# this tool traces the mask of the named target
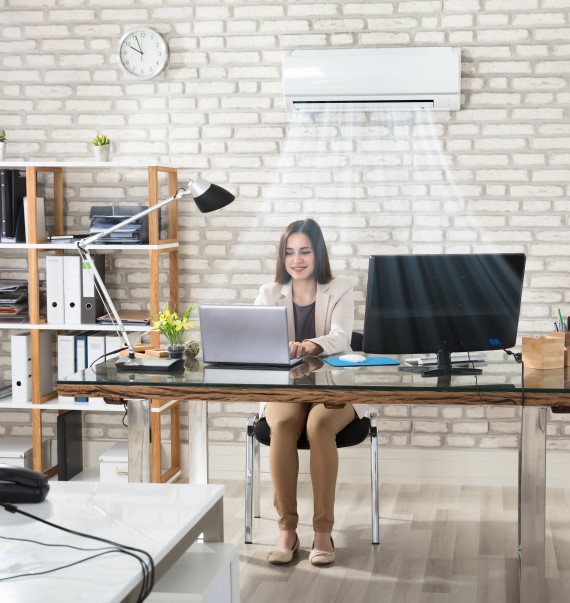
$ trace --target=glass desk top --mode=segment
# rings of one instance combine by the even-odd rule
[[[130,387],[145,386],[165,386],[171,388],[215,387],[220,388],[289,388],[370,390],[467,391],[488,391],[520,394],[522,390],[523,366],[502,352],[487,353],[486,362],[475,364],[483,372],[478,375],[456,375],[441,377],[424,377],[418,372],[406,372],[399,370],[403,365],[403,357],[392,356],[402,362],[400,366],[356,366],[344,368],[333,367],[319,358],[310,358],[302,365],[290,370],[247,368],[231,368],[204,364],[201,359],[188,359],[183,370],[159,373],[116,371],[115,359],[58,380],[59,385],[110,386]],[[524,391],[570,393],[570,366],[562,369],[524,371]]]

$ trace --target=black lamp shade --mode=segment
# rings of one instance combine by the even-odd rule
[[[230,204],[235,199],[234,195],[225,189],[215,184],[211,184],[202,194],[193,197],[198,209],[203,213],[208,213],[222,208]]]

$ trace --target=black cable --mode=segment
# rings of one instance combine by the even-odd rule
[[[99,356],[99,357],[94,360],[93,361],[89,366],[91,370],[95,364],[101,359],[113,354],[116,354],[122,351],[127,350],[128,350],[128,346],[124,345],[122,347]]]
[[[128,411],[128,407],[126,401],[124,404],[123,402],[124,410],[124,414],[122,418],[122,422],[123,426],[128,428],[128,424],[126,423],[125,422],[125,418],[127,417]]]
[[[525,406],[525,402],[524,373],[524,362],[522,358],[522,353],[518,352],[518,353],[513,352],[507,349],[502,349],[506,354],[513,356],[513,357],[517,363],[521,364],[521,406]]]
[[[506,397],[490,400],[482,397],[477,378],[477,375],[474,374],[476,391],[479,399],[485,404],[516,403],[516,400],[512,397]],[[522,364],[522,354],[512,352],[509,350],[504,349],[503,351],[510,355],[514,357],[516,361]],[[523,368],[522,379],[523,383],[521,393],[521,404],[524,405],[524,363]],[[472,368],[476,368],[473,360],[471,360],[469,351],[466,351],[468,358],[468,363],[471,364]]]
[[[153,558],[147,551],[112,541],[104,538],[83,533],[56,524],[27,512],[21,510],[13,504],[0,502],[0,505],[8,512],[20,514],[70,534],[90,539],[110,545],[117,548],[112,550],[103,552],[68,565],[34,574],[23,574],[20,576],[11,576],[0,580],[7,580],[28,575],[39,575],[52,572],[57,571],[112,552],[118,552],[126,554],[133,557],[140,562],[143,576],[141,587],[141,591],[137,599],[137,603],[144,601],[148,596],[154,586],[154,580],[155,568]],[[131,551],[138,553],[146,557],[148,561],[140,557]]]

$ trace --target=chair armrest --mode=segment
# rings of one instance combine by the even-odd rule
[[[254,414],[256,415],[250,415],[247,422],[247,436],[249,437],[253,437],[255,425],[259,419],[259,413]]]
[[[373,437],[377,437],[378,414],[376,410],[374,409],[370,409],[367,413],[369,417],[370,421],[370,430],[371,434]]]

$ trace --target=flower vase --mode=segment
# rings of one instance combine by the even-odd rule
[[[96,162],[109,162],[110,144],[99,146],[93,146],[95,157]]]
[[[184,352],[184,345],[182,344],[177,344],[173,345],[169,345],[167,348],[168,354],[169,354],[169,358],[174,359],[179,359],[183,358]]]
[[[0,142],[0,161],[4,161],[5,159],[5,155],[6,143],[4,142]]]

